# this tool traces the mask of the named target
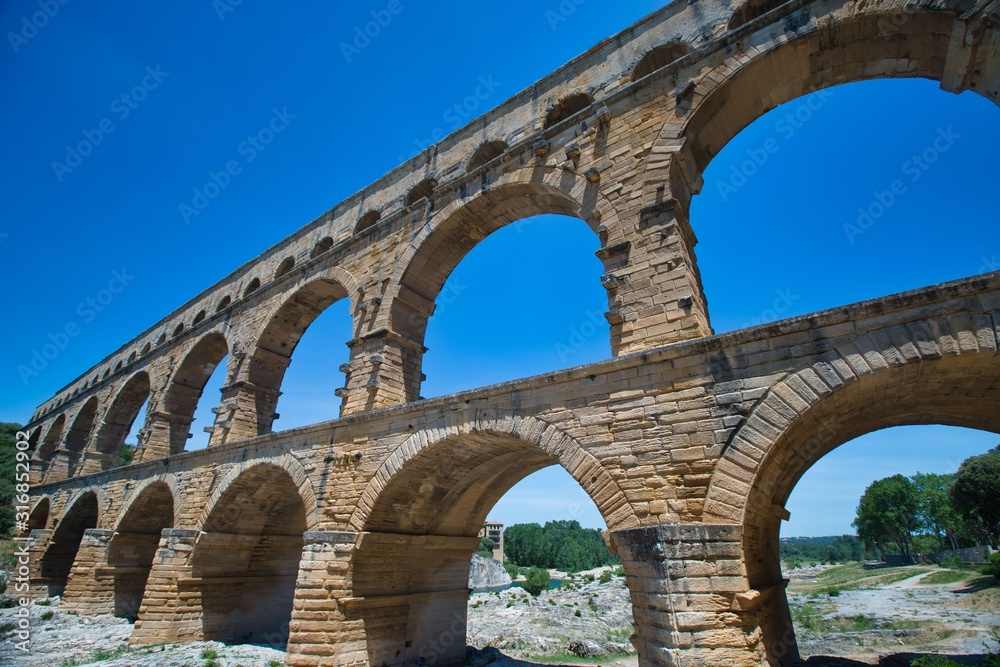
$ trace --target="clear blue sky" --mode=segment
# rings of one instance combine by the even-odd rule
[[[481,77],[492,78],[497,88],[474,114],[490,108],[661,4],[583,2],[554,29],[549,19],[560,3],[516,0],[499,5],[401,0],[402,9],[363,50],[346,57],[340,45],[389,2],[267,4],[243,2],[226,12],[210,1],[177,6],[67,4],[34,33],[21,20],[39,10],[35,2],[11,1],[0,6],[0,73],[7,103],[0,107],[4,196],[0,202],[0,255],[8,267],[3,292],[7,317],[0,349],[0,420],[22,422],[54,392],[180,304],[427,145],[435,132],[454,129],[454,106],[474,92]],[[996,107],[974,94],[950,95],[928,80],[856,83],[813,98],[808,120],[791,131],[779,121],[808,102],[800,99],[771,112],[738,136],[711,164],[690,216],[700,240],[697,250],[715,329],[725,330],[1000,268],[995,158],[1000,152]],[[427,336],[425,397],[608,357],[607,326],[596,314],[606,309],[594,236],[580,221],[549,216],[510,226],[486,240],[454,272]],[[999,436],[929,428],[881,432],[842,448],[812,469],[793,495],[786,535],[847,533],[859,492],[874,479],[901,471],[950,469],[956,456],[984,452]],[[306,333],[286,377],[279,429],[335,417],[349,325],[345,304],[336,304]],[[601,521],[571,479],[551,468],[524,481],[492,514],[507,523],[571,516],[596,527]],[[950,137],[948,149],[860,236],[844,229],[896,179],[911,179],[906,162],[933,144],[940,131]],[[209,177],[232,159],[245,160],[242,171],[203,212],[186,222],[178,210]],[[16,368],[70,322],[82,330],[39,375],[23,382]],[[287,114],[287,127],[248,161],[240,143],[268,123],[275,109]],[[131,276],[125,289],[93,316],[77,307],[108,285],[115,270]],[[218,394],[219,378],[212,378],[200,411],[192,447],[203,446],[201,430]],[[732,173],[765,145],[772,151],[745,183]],[[89,139],[96,146],[77,163],[66,147]],[[596,321],[594,332],[568,356],[563,347]],[[532,290],[523,290],[522,266],[532,266]]]

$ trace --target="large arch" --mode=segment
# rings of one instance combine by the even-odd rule
[[[99,403],[97,396],[91,396],[79,410],[65,436],[64,445],[68,451],[76,453],[82,452],[88,444],[93,427]]]
[[[136,621],[162,531],[175,525],[175,515],[177,483],[169,474],[166,479],[152,479],[144,483],[134,491],[124,505],[125,509],[108,547],[108,562],[114,577],[113,615]]]
[[[273,463],[257,463],[230,475],[214,495],[206,509],[200,535],[192,556],[192,586],[200,597],[202,609],[202,638],[230,643],[249,643],[283,647],[287,643],[297,574],[309,515],[293,474]]]
[[[349,524],[362,534],[353,562],[352,597],[358,603],[346,606],[347,619],[364,625],[369,664],[408,664],[420,658],[439,664],[464,657],[469,559],[479,542],[478,533],[489,511],[514,484],[533,472],[552,465],[563,465],[596,503],[611,530],[638,526],[638,521],[617,483],[579,443],[542,420],[498,413],[464,422],[444,420],[420,429],[397,447],[368,485]],[[443,631],[453,633],[452,642],[437,642]]]
[[[758,403],[741,428],[732,436],[710,482],[705,508],[705,521],[739,524],[742,528],[745,573],[749,587],[762,593],[763,606],[759,614],[765,647],[774,666],[787,654],[796,658],[794,632],[783,589],[778,546],[781,520],[787,516],[784,506],[795,486],[809,468],[835,448],[866,433],[894,426],[932,424],[969,427],[1000,433],[1000,359],[996,334],[988,321],[975,324],[966,317],[936,319],[923,326],[901,327],[867,335],[797,371],[772,388]]]
[[[201,338],[187,353],[170,379],[164,392],[160,407],[154,415],[148,437],[140,460],[175,455],[183,451],[188,440],[196,409],[208,382],[217,367],[229,353],[229,342],[221,333],[212,332]]]
[[[140,370],[120,390],[105,415],[95,439],[94,449],[100,455],[102,470],[115,465],[127,437],[143,405],[150,395],[150,378],[146,372]]]
[[[65,414],[60,414],[51,424],[35,453],[34,457],[41,469],[39,473],[41,477],[48,469],[53,455],[61,443],[66,420]]]
[[[427,321],[434,311],[436,301],[448,277],[465,256],[486,237],[505,226],[529,217],[548,214],[564,215],[582,220],[604,242],[607,228],[620,225],[615,209],[600,195],[597,187],[584,178],[565,171],[561,174],[550,172],[543,181],[536,178],[533,170],[525,169],[504,176],[501,181],[469,198],[452,201],[441,209],[435,218],[421,228],[397,264],[398,268],[390,283],[391,306],[388,315],[388,329],[405,341],[399,352],[404,373],[402,393],[406,401],[416,400],[420,393],[421,360]],[[598,207],[604,212],[599,221],[593,214]],[[612,350],[617,351],[615,330],[612,334]]]
[[[48,595],[61,595],[66,586],[74,561],[85,531],[97,527],[100,507],[97,493],[91,489],[78,494],[58,522],[40,563],[40,578],[48,587]]]
[[[795,13],[799,20],[785,23],[798,26],[791,35],[772,32],[765,38],[754,37],[754,56],[750,59],[740,49],[712,71],[701,76],[695,94],[697,102],[683,124],[667,123],[657,141],[661,145],[675,144],[681,138],[684,142],[685,168],[690,169],[692,178],[702,173],[709,162],[736,134],[774,107],[809,93],[835,85],[878,78],[920,77],[940,81],[946,80],[949,47],[958,15],[952,10],[929,10],[874,12],[843,19],[839,9],[826,16],[810,16],[806,8]]]
[[[249,360],[247,376],[254,389],[252,413],[243,415],[242,436],[246,437],[267,433],[271,430],[282,382],[297,345],[311,324],[328,308],[341,299],[348,298],[350,289],[357,290],[354,280],[343,270],[330,271],[331,277],[316,278],[302,285],[277,308],[256,340],[256,346]]]

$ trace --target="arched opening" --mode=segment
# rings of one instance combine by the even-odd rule
[[[752,479],[730,488],[748,488],[744,507],[737,511],[742,514],[744,559],[749,588],[767,593],[755,617],[761,619],[762,640],[773,665],[795,658],[798,651],[787,598],[784,593],[778,540],[788,498],[807,470],[834,449],[865,434],[895,426],[935,424],[973,428],[1000,434],[1000,415],[995,408],[1000,397],[1000,360],[990,352],[986,354],[965,354],[893,366],[863,376],[808,404],[792,409],[796,416],[789,424],[772,424],[776,434],[763,449],[751,472]],[[732,474],[718,470],[711,485],[705,511],[715,516],[724,503],[720,490]],[[771,390],[753,416],[763,417],[782,401],[777,390]],[[729,446],[730,458],[747,449],[739,432]]]
[[[117,465],[126,439],[150,394],[150,378],[145,372],[140,372],[135,375],[122,387],[105,416],[96,437],[95,449],[101,456],[101,468],[106,469]]]
[[[196,315],[192,322],[192,326],[196,326],[202,322],[206,317],[206,310],[200,310]]]
[[[266,394],[259,394],[259,402],[256,409],[258,434],[270,432],[277,409],[279,390],[283,389],[285,375],[300,341],[316,319],[333,304],[347,297],[346,289],[335,280],[322,278],[311,281],[298,289],[274,314],[258,339],[257,346],[249,361],[249,381],[270,391]],[[321,354],[310,356],[322,358],[314,360],[320,365],[302,369],[310,387],[303,387],[306,395],[297,397],[307,400],[305,408],[315,415],[316,402],[333,408],[335,386],[315,373],[320,368],[330,371],[337,368],[330,363],[335,359],[341,364],[346,358],[346,344],[341,354],[330,355],[329,350],[339,342],[347,344],[349,335],[346,339],[321,341],[324,350],[313,350]],[[339,312],[338,322],[342,322],[349,303]],[[336,418],[340,411],[327,412],[325,419]],[[298,422],[305,413],[300,413],[298,417],[288,415],[292,421]],[[293,409],[298,410],[293,399],[290,403]],[[317,392],[315,383],[324,388]],[[300,423],[316,423],[305,420]]]
[[[432,201],[434,190],[437,185],[437,180],[432,178],[428,178],[421,181],[409,191],[404,201],[404,206],[409,207],[414,205],[423,200]]]
[[[593,96],[585,93],[574,93],[560,100],[548,113],[545,119],[544,128],[549,128],[578,113],[588,108],[594,101]]]
[[[96,528],[99,511],[97,496],[94,492],[86,492],[73,503],[58,523],[41,561],[40,568],[41,579],[48,587],[48,596],[61,595],[64,590],[85,530]]]
[[[75,454],[82,452],[87,446],[94,423],[98,406],[98,398],[94,395],[83,404],[66,434],[64,445],[67,450]]]
[[[354,231],[355,234],[360,233],[374,226],[381,218],[380,212],[376,210],[371,210],[362,215],[357,224]]]
[[[32,530],[44,529],[48,521],[50,510],[50,501],[48,497],[44,497],[34,507],[29,515],[26,533],[30,534]]]
[[[351,520],[364,534],[354,555],[352,601],[344,610],[349,620],[361,622],[365,630],[368,664],[411,664],[422,659],[429,664],[445,664],[465,657],[470,559],[480,542],[479,533],[491,509],[512,486],[532,473],[579,456],[568,441],[559,457],[541,447],[501,430],[478,428],[433,442],[412,456],[406,456],[407,445],[400,446],[400,455],[385,464],[398,471],[374,497],[369,508],[363,506]],[[617,512],[619,491],[596,462],[574,465],[575,475],[613,530],[635,519],[633,515]]]
[[[62,441],[62,436],[65,425],[65,414],[62,414],[57,417],[49,428],[36,453],[35,457],[41,468],[43,474],[47,471],[51,462],[52,456],[58,448]]]
[[[330,237],[324,237],[315,244],[311,253],[311,258],[315,258],[329,251],[333,246],[333,239]]]
[[[142,346],[140,353],[141,357],[147,355],[151,349],[151,343],[147,342]],[[95,376],[94,380],[95,384],[97,382],[97,378]]]
[[[507,150],[508,146],[506,142],[501,140],[492,140],[484,144],[477,149],[469,159],[466,169],[467,173],[470,173],[499,157]]]
[[[756,106],[761,95],[741,74],[706,99],[691,126],[699,163],[706,164],[703,191],[691,201],[691,224],[698,237],[698,261],[715,332],[725,332],[997,269],[990,249],[983,250],[979,240],[995,233],[987,167],[1000,147],[1000,138],[989,129],[997,122],[996,106],[970,90],[958,96],[942,91],[936,82],[919,78],[853,82],[797,97],[757,118],[741,104],[717,105],[712,99],[723,95]],[[734,289],[731,267],[752,257],[771,266],[747,287]],[[797,58],[777,52],[760,57],[780,70],[788,67],[808,78]],[[830,271],[816,271],[817,255],[837,254],[836,280],[830,280]],[[774,90],[782,93],[762,108],[788,99],[787,88],[803,89],[799,83],[775,82]],[[937,235],[942,220],[960,222],[962,234]],[[917,75],[933,73],[935,60],[917,62]],[[919,19],[929,24],[939,19],[922,15]],[[966,194],[960,198],[947,195],[959,189]],[[848,77],[849,70],[834,74],[834,79]],[[928,234],[935,235],[935,244],[925,243]],[[919,116],[906,112],[921,107]],[[924,152],[935,164],[923,162]],[[856,55],[853,41],[847,49]]]
[[[134,622],[137,617],[154,557],[159,545],[162,529],[173,527],[174,521],[173,495],[168,485],[162,482],[156,482],[146,486],[131,503],[115,532],[108,549],[108,562],[114,577],[114,615]]]
[[[439,221],[409,261],[401,278],[400,296],[392,300],[392,329],[415,343],[424,344],[429,316],[452,318],[451,313],[463,312],[466,317],[484,317],[492,324],[508,316],[498,331],[476,322],[476,335],[498,335],[499,330],[522,327],[548,328],[548,334],[528,358],[518,359],[516,365],[529,374],[608,356],[605,350],[609,327],[603,313],[608,309],[608,295],[600,286],[600,275],[606,270],[592,255],[601,242],[592,225],[580,221],[587,216],[579,203],[561,190],[541,184],[514,184],[491,189]],[[469,275],[461,277],[444,292],[446,281],[462,260],[487,237],[508,225],[492,247],[510,256],[530,256],[539,259],[527,273],[520,259],[504,283],[496,274],[496,257],[481,252]],[[508,305],[513,294],[525,296],[525,289],[511,289],[511,285],[530,286],[527,292],[540,298],[530,308],[509,306],[517,316],[510,317],[500,310],[477,309],[476,299],[466,298],[467,282],[472,276],[491,298],[498,298]],[[442,328],[443,337],[430,348],[464,350],[475,356],[475,336],[464,337],[472,323],[455,316],[460,326]],[[404,348],[404,368],[413,369],[405,387],[409,401],[419,397],[423,356]],[[439,364],[438,369],[449,373],[449,378],[430,387],[430,395],[458,388],[448,381],[454,378],[454,368]],[[546,295],[545,289],[552,281],[573,280],[570,300],[564,293]],[[511,366],[506,367],[505,377],[464,375],[459,380],[465,388],[474,380],[511,379]],[[466,356],[463,371],[472,371],[481,361]],[[566,257],[579,254],[578,260],[551,262],[551,257]],[[577,277],[591,275],[589,292]],[[551,312],[562,312],[560,320],[549,319]],[[573,221],[558,220],[555,215],[569,216]],[[578,297],[587,300],[588,305],[572,300]],[[501,349],[506,349],[511,341],[505,340]],[[530,345],[532,334],[522,341]],[[545,219],[531,217],[549,214]]]
[[[171,455],[179,453],[185,449],[194,420],[196,410],[208,382],[217,368],[225,369],[223,362],[228,353],[228,344],[224,336],[218,333],[210,333],[203,338],[191,349],[175,372],[164,395],[163,407],[170,416],[167,429],[154,429],[149,438],[157,445],[157,449],[165,450]]]
[[[174,329],[172,333],[172,338],[176,338],[180,336],[183,332],[185,328],[185,324],[181,321]],[[115,369],[118,370],[118,368]]]
[[[294,257],[286,257],[281,263],[276,271],[275,275],[275,279],[279,278],[283,276],[293,269],[295,265],[295,261]]]
[[[788,0],[747,0],[736,9],[727,26],[727,30],[733,30],[783,5]]]
[[[228,307],[232,301],[231,296],[227,295],[222,298],[217,306],[216,311],[217,313],[222,311]]]
[[[228,487],[211,510],[192,555],[193,587],[201,598],[203,638],[235,644],[247,643],[282,648],[287,644],[295,585],[303,544],[303,535],[307,527],[305,505],[291,477],[285,470],[270,464],[262,464],[245,471]]]
[[[253,278],[249,283],[246,288],[243,295],[245,299],[247,297],[259,289],[261,285],[261,281],[257,278]]]
[[[656,47],[644,55],[633,71],[631,81],[635,82],[644,77],[666,67],[691,52],[691,46],[682,42],[672,42]]]
[[[492,233],[465,256],[452,272],[436,297],[434,316],[429,317],[423,363],[424,381],[421,394],[431,397],[525,377],[610,358],[610,325],[604,314],[608,307],[608,291],[600,285],[604,267],[594,253],[600,248],[600,240],[579,218],[552,215],[526,218]],[[515,285],[523,285],[528,289],[511,289]],[[526,276],[525,267],[532,267]]]

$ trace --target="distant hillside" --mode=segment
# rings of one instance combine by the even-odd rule
[[[780,538],[779,543],[780,558],[784,561],[792,561],[826,563],[837,563],[864,560],[864,546],[856,536],[850,535],[840,536],[808,537],[798,537]]]

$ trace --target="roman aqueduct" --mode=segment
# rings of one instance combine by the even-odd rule
[[[989,274],[721,335],[712,335],[694,252],[696,231],[686,215],[707,164],[736,133],[776,105],[833,85],[880,77],[925,77],[956,93],[970,89],[997,101],[1000,5],[994,0],[745,0],[695,0],[672,3],[587,52],[327,212],[144,331],[39,407],[26,428],[34,448],[30,545],[35,593],[64,595],[64,610],[135,617],[134,645],[205,639],[286,644],[288,665],[408,665],[420,659],[440,665],[463,656],[468,562],[487,511],[517,480],[548,465],[561,465],[579,482],[606,518],[608,542],[622,558],[634,609],[635,644],[642,665],[784,665],[796,662],[797,652],[777,557],[777,538],[785,501],[801,474],[826,453],[855,436],[892,425],[938,423],[1000,431],[1000,274]],[[614,357],[603,362],[429,400],[419,398],[424,331],[446,277],[475,244],[506,224],[545,212],[579,217],[599,236]],[[339,418],[303,429],[273,430],[282,378],[299,338],[325,307],[347,298],[354,325]],[[207,449],[183,453],[195,410],[208,377],[224,357],[227,376]],[[135,463],[115,468],[124,439],[137,418],[143,425]]]

